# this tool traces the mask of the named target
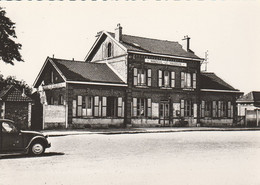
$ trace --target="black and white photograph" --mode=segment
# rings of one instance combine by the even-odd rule
[[[260,71],[260,0],[241,1],[237,0],[186,1],[182,0],[162,1],[119,1],[115,0],[95,1],[49,1],[0,1],[0,185],[162,185],[260,185]]]

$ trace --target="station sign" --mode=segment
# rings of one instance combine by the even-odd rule
[[[145,62],[146,63],[161,64],[165,65],[169,65],[183,67],[187,67],[187,63],[182,62],[168,61],[164,60],[152,59],[147,59],[146,57]]]

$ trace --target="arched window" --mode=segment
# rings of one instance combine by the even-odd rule
[[[107,57],[111,57],[112,55],[112,44],[110,43],[108,43],[107,48]]]

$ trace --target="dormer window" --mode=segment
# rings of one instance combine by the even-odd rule
[[[107,48],[107,57],[111,57],[112,55],[112,44],[110,43],[108,43]]]

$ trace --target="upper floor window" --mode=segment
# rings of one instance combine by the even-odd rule
[[[54,83],[54,72],[52,70],[50,73],[50,82],[53,83]]]
[[[58,103],[59,105],[63,105],[64,104],[64,100],[63,95],[59,95],[59,99]]]
[[[142,69],[134,68],[133,71],[133,84],[137,86],[151,86],[151,69]]]
[[[112,44],[110,43],[108,43],[107,50],[107,57],[111,57],[112,55]]]
[[[196,88],[196,73],[181,72],[181,88]]]
[[[170,87],[175,87],[175,72],[165,71],[159,70],[158,73],[158,86],[161,87],[169,88]]]

